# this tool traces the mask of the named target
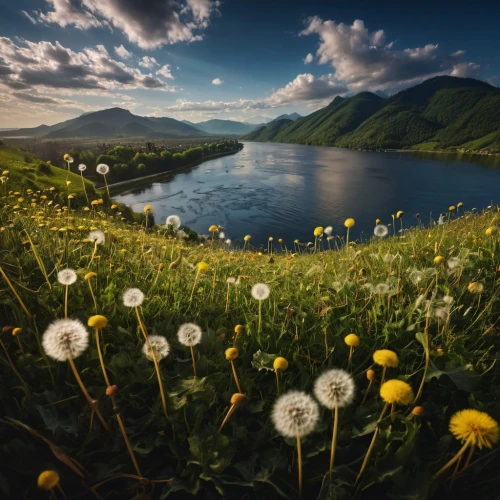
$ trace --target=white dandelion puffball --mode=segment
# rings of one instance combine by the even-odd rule
[[[289,438],[306,436],[313,431],[317,423],[319,416],[318,406],[312,397],[301,391],[291,391],[286,394],[278,398],[274,405],[271,416],[275,429],[282,435]]]
[[[226,239],[225,242],[226,245],[230,245],[231,244],[231,240],[230,239]]]
[[[72,269],[67,268],[58,272],[57,277],[58,281],[63,285],[69,285],[74,284],[77,280],[77,276],[74,270]]]
[[[78,166],[78,170],[81,172],[85,171],[86,169],[87,168],[85,164],[81,164]]]
[[[136,288],[130,288],[125,290],[123,294],[123,304],[127,307],[137,307],[141,305],[144,299],[144,295],[142,291]]]
[[[176,236],[178,239],[182,239],[187,237],[188,236],[187,233],[182,230],[178,230],[176,234]]]
[[[251,293],[254,298],[259,301],[267,299],[269,297],[270,291],[269,287],[264,284],[260,283],[254,285],[251,290]]]
[[[451,258],[447,260],[447,264],[450,269],[454,269],[460,265],[460,259],[457,257],[451,257]]]
[[[376,225],[374,229],[374,235],[380,238],[386,237],[389,231],[389,230],[387,226],[380,224],[378,225]]]
[[[109,173],[109,166],[103,163],[100,163],[96,168],[97,173],[102,174],[100,175],[105,175]]]
[[[181,325],[177,333],[178,337],[180,343],[186,346],[193,346],[199,344],[201,340],[202,332],[201,328],[197,325],[193,323],[186,323]]]
[[[330,236],[333,232],[333,227],[331,226],[327,226],[324,230],[323,232],[328,236]]]
[[[225,239],[225,234],[222,230],[219,234],[219,238],[221,239]]]
[[[454,302],[454,298],[448,295],[444,295],[442,301],[447,305],[452,305]]]
[[[177,229],[180,227],[181,223],[181,219],[176,215],[171,215],[167,217],[166,222],[166,227],[171,226],[174,228],[172,229]]]
[[[346,371],[339,369],[332,369],[325,372],[316,379],[314,386],[314,393],[320,404],[332,410],[335,406],[342,407],[349,405],[353,400],[355,388],[354,380]]]
[[[64,362],[70,358],[74,359],[81,355],[87,349],[89,342],[89,335],[87,330],[84,325],[80,321],[72,319],[59,319],[51,323],[47,328],[43,335],[42,342],[43,349],[48,356],[58,361]]]
[[[424,278],[425,277],[423,273],[422,272],[418,270],[413,270],[409,277],[412,282],[416,285],[421,282]]]
[[[228,277],[226,281],[228,285],[229,284],[235,284],[236,282],[236,278],[232,277]]]
[[[383,295],[389,293],[390,289],[389,285],[388,285],[385,283],[381,283],[375,286],[375,293]]]
[[[74,162],[74,158],[73,157],[69,157],[66,161],[69,163],[73,163]]]
[[[98,230],[94,230],[89,233],[88,238],[91,242],[98,244],[103,244],[105,241],[105,235],[102,231]]]
[[[146,341],[143,346],[142,351],[145,356],[148,360],[153,361],[153,351],[158,362],[169,355],[170,350],[170,346],[168,342],[165,337],[156,335],[149,335],[149,345]]]

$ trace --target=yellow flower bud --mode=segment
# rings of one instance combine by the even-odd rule
[[[273,364],[273,368],[276,370],[286,370],[288,367],[288,361],[283,357],[278,357],[274,360]]]

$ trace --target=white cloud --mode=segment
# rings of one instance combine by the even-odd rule
[[[115,53],[122,59],[129,59],[132,57],[132,53],[127,50],[122,44],[118,47],[115,46],[114,49]]]
[[[212,84],[218,86],[218,85],[222,85],[224,82],[220,78],[216,78],[212,80]]]
[[[20,12],[27,17],[31,23],[36,25],[37,24],[37,20],[28,13],[27,11],[23,10]]]
[[[438,44],[428,44],[423,47],[400,50],[395,50],[393,42],[385,43],[385,34],[382,29],[371,33],[366,27],[362,20],[355,20],[352,25],[348,25],[330,20],[324,21],[318,17],[309,18],[307,27],[299,35],[319,35],[320,45],[316,53],[320,64],[330,64],[335,70],[335,80],[346,85],[352,90],[369,90],[393,88],[412,84],[437,74],[451,74],[459,58],[463,55],[463,51],[458,51],[450,55],[438,55]]]
[[[163,82],[151,74],[144,74],[138,69],[130,67],[124,63],[111,58],[104,46],[100,45],[77,52],[63,46],[58,42],[34,42],[24,41],[17,44],[7,37],[0,37],[0,86],[17,91],[36,88],[68,90],[73,93],[80,91],[107,91],[121,88],[134,89],[138,88],[172,90]]]
[[[43,23],[57,24],[63,27],[74,26],[80,29],[85,29],[108,26],[120,30],[133,43],[144,49],[154,49],[169,44],[202,40],[201,32],[208,27],[210,19],[213,13],[220,14],[217,8],[221,3],[211,0],[187,0],[184,5],[179,2],[167,0],[150,0],[141,2],[134,0],[45,0],[49,7],[46,12],[38,11],[33,11],[31,16]]]
[[[308,53],[304,60],[303,60],[305,64],[309,64],[313,61],[314,57],[311,53]]]
[[[149,69],[154,69],[155,66],[159,66],[159,64],[154,57],[152,57],[144,56],[138,64],[142,67]]]
[[[166,64],[156,72],[156,74],[168,79],[174,79],[173,75],[171,73],[171,66],[170,64]]]
[[[452,70],[451,75],[452,76],[467,78],[479,78],[479,75],[481,67],[480,65],[470,62],[461,63],[454,65]]]

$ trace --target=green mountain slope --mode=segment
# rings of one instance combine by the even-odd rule
[[[283,119],[282,120],[272,121],[269,125],[261,127],[252,132],[245,137],[246,140],[261,142],[273,141],[276,137],[282,130],[287,128],[289,125],[295,123],[291,120]]]
[[[400,92],[387,100],[366,91],[349,98],[336,97],[328,106],[292,123],[273,138],[264,139],[282,142],[335,146],[360,149],[407,148],[440,150],[445,149],[472,149],[476,146],[494,151],[500,151],[496,134],[500,129],[500,89],[478,80],[445,76],[430,79],[420,84]],[[263,140],[257,137],[273,136],[266,130],[269,126],[259,130],[256,138],[251,138],[251,134],[242,139],[246,140]]]

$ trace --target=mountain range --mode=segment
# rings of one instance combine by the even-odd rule
[[[293,121],[286,119],[276,120],[246,135],[242,140],[255,141],[268,141],[342,147],[361,149],[418,149],[422,150],[465,149],[473,150],[482,149],[500,151],[500,89],[480,80],[445,76],[439,76],[404,90],[388,98],[369,92],[362,92],[350,97],[337,97],[327,106],[307,116]]]

